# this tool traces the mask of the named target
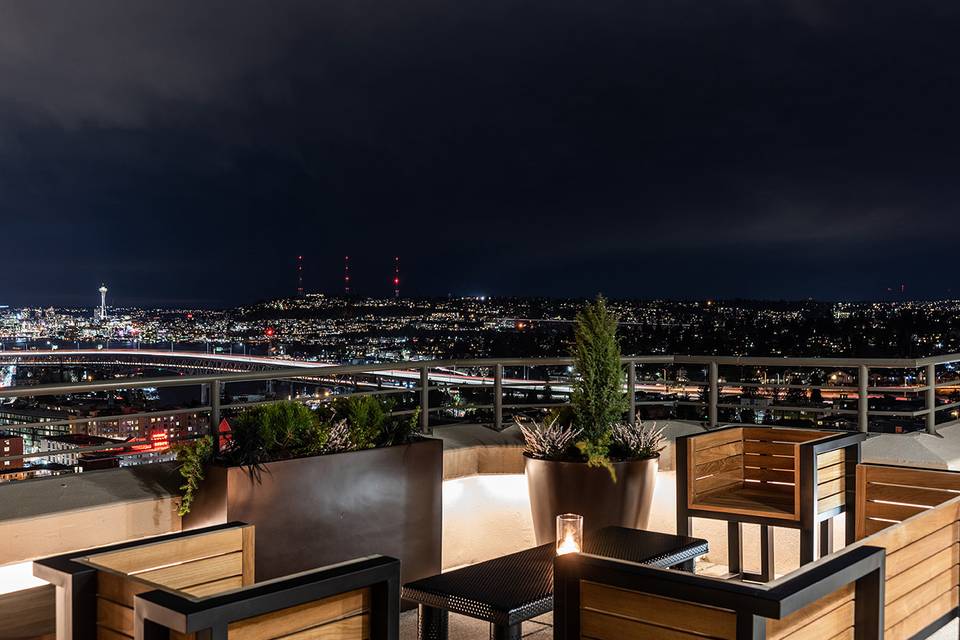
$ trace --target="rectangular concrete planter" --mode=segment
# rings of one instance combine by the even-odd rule
[[[188,515],[183,518],[183,529],[240,521],[255,525],[256,547],[256,582],[371,554],[384,554],[402,561],[402,583],[441,572],[443,451],[441,440],[423,439],[412,444],[265,463],[261,472],[252,476],[249,468],[211,465]]]

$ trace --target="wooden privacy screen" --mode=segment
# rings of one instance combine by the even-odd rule
[[[918,469],[892,466],[859,464],[856,471],[857,521],[857,539],[865,537],[932,508],[960,495],[960,473],[956,472]]]
[[[370,589],[366,588],[250,618],[228,624],[228,640],[261,640],[280,639],[297,640],[311,638],[321,638],[325,640],[370,640],[371,598]]]
[[[687,439],[688,455],[688,508],[793,521],[801,520],[800,477],[800,445],[835,435],[817,431],[745,427],[720,430]],[[844,505],[844,450],[838,449],[817,455],[817,508],[820,513]]]
[[[174,590],[198,598],[226,592],[253,583],[254,551],[254,527],[250,524],[211,532],[181,537],[88,556],[79,560],[97,570],[97,635],[100,640],[126,640],[134,636],[134,596],[161,587]]]

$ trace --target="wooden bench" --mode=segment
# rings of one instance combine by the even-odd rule
[[[774,582],[758,585],[623,562],[585,554],[569,554],[555,558],[554,640],[645,640],[649,639],[670,640],[837,640],[841,639],[876,640],[883,637],[883,591],[884,549],[862,545],[818,560]]]
[[[800,561],[802,565],[815,559],[817,526],[820,530],[820,556],[832,551],[832,522],[836,515],[855,508],[854,493],[855,468],[860,458],[860,444],[867,434],[759,427],[728,427],[704,433],[679,437],[675,444],[677,476],[677,514],[678,534],[691,535],[692,517],[719,519],[728,521],[729,563],[731,574],[766,582],[773,577],[772,526],[800,529]],[[742,523],[760,524],[761,528],[761,573],[745,575],[742,570]],[[849,522],[846,538],[848,543],[854,540],[853,520]]]
[[[232,523],[47,558],[34,563],[34,574],[56,586],[56,636],[58,640],[127,640],[140,637],[191,638],[214,627],[242,638],[261,638],[260,630],[276,628],[282,611],[295,606],[319,626],[330,625],[335,638],[395,638],[387,633],[391,627],[389,614],[399,606],[399,562],[391,559],[363,559],[363,565],[341,565],[254,585],[255,538],[253,525]],[[387,596],[389,579],[360,586],[354,574],[368,575],[371,565],[388,574],[395,569],[395,605]],[[269,616],[271,621],[249,620],[258,616]],[[172,618],[163,611],[183,610]],[[376,605],[377,626],[370,623]],[[380,629],[379,635],[370,635],[370,629]],[[344,591],[329,591],[331,584]],[[158,625],[167,627],[161,633]]]

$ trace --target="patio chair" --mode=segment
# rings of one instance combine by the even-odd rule
[[[855,468],[860,459],[860,445],[867,434],[763,427],[743,427],[737,426],[676,438],[677,496],[677,530],[680,535],[691,535],[692,517],[719,519],[728,522],[729,566],[732,575],[763,582],[772,580],[774,567],[773,526],[800,529],[800,564],[814,561],[818,526],[820,537],[820,556],[832,551],[833,517],[855,509],[854,492]],[[757,574],[745,573],[742,568],[742,523],[759,524],[761,529],[761,571]],[[847,517],[846,542],[854,542],[854,519]]]

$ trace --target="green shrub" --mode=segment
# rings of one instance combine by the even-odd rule
[[[571,399],[574,414],[573,428],[581,430],[583,438],[576,444],[591,466],[602,466],[611,470],[609,454],[613,426],[621,422],[629,404],[623,388],[624,376],[619,345],[616,335],[618,317],[608,311],[605,299],[599,295],[594,303],[586,305],[577,315],[575,322],[575,338],[573,348],[574,365],[576,372]]]
[[[321,423],[317,414],[299,402],[288,401],[257,406],[244,410],[231,422],[232,432],[229,445],[223,457],[232,464],[255,466],[274,460],[316,454],[322,451],[328,437],[329,425]]]

